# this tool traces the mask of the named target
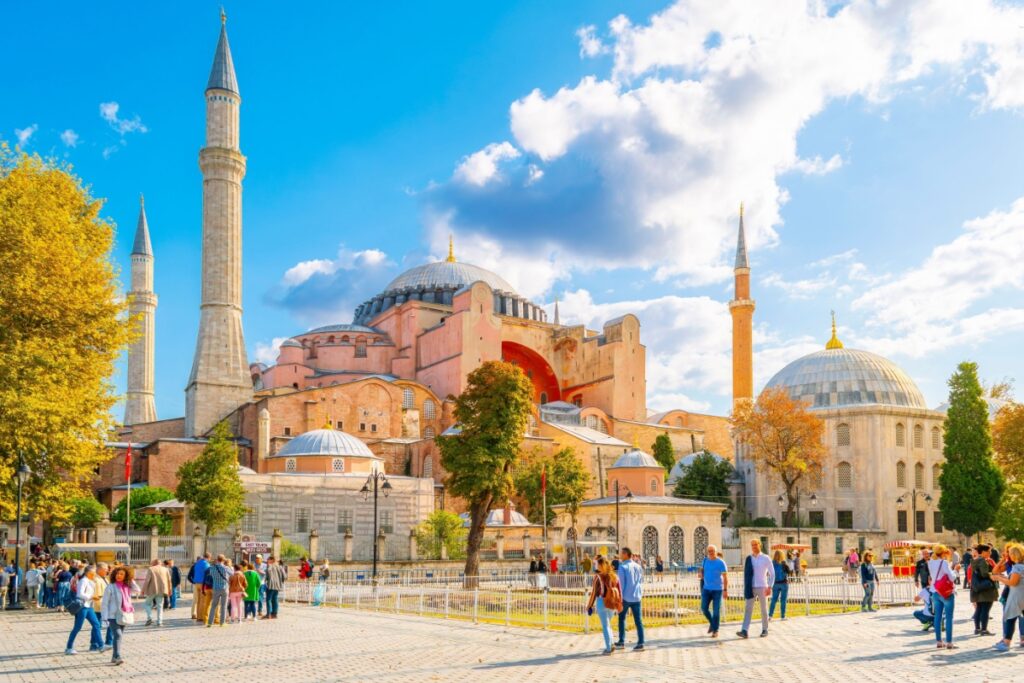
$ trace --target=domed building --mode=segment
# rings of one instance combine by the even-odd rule
[[[837,336],[833,319],[832,336],[824,349],[792,361],[769,380],[764,389],[782,389],[824,421],[828,454],[820,482],[802,485],[801,521],[808,526],[838,531],[836,547],[820,548],[819,554],[830,555],[856,544],[880,547],[876,537],[955,540],[944,528],[937,505],[939,498],[939,477],[943,461],[943,412],[929,409],[915,382],[894,362],[866,351],[845,348]],[[737,450],[737,468],[745,480],[744,506],[750,517],[773,517],[786,526],[778,499],[784,490],[776,475],[760,472],[746,459],[742,445]]]

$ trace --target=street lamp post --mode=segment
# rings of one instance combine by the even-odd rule
[[[617,479],[615,482],[615,531],[616,551],[620,551],[620,516],[619,512],[620,508],[620,484]],[[625,498],[627,503],[632,501],[633,495],[628,486],[623,485],[627,492]]]
[[[392,489],[392,486],[386,477],[383,471],[379,471],[373,470],[361,490],[365,502],[368,498],[372,481],[373,502],[374,500],[373,517],[374,521],[373,528],[373,557],[372,578],[375,584],[377,578],[378,558],[378,516],[379,510],[378,505],[379,493],[382,489],[385,498],[387,498]]]
[[[801,492],[799,488],[797,488],[795,497],[796,501],[796,516],[797,538],[797,543],[801,543],[801,527],[800,512]],[[779,506],[784,510],[787,504],[787,499],[785,495],[780,495],[778,499]],[[809,500],[812,506],[817,505],[817,496],[813,492],[809,498]]]
[[[32,472],[24,462],[23,454],[19,452],[19,467],[17,471],[18,487],[17,496],[18,494],[16,518],[15,572],[13,578],[14,589],[11,596],[8,609],[19,610],[25,609],[19,598],[20,584],[19,580],[21,540],[23,486]]]
[[[915,487],[909,494],[905,493],[898,498],[897,502],[902,505],[906,504],[908,494],[910,497],[912,516],[912,521],[910,527],[913,531],[913,536],[916,537],[918,530],[916,514],[917,510],[916,502],[919,495],[923,496],[924,502],[929,506],[932,501],[932,497],[926,492]]]

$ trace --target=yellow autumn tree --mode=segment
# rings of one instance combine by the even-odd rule
[[[25,493],[28,511],[35,519],[65,519],[70,512],[69,501],[83,492],[96,467],[110,456],[103,446],[116,396],[111,382],[115,361],[130,340],[130,322],[126,315],[126,303],[119,294],[111,254],[114,226],[99,216],[102,202],[94,198],[67,166],[11,150],[0,143],[0,396],[0,519],[12,519],[16,495],[15,474],[21,453],[32,472]]]

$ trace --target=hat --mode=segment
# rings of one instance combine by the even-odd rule
[[[258,554],[254,557],[259,560],[262,560],[263,558],[262,554]]]

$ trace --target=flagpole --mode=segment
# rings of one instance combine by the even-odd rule
[[[542,484],[543,530],[542,535],[544,552],[543,557],[546,564],[548,560],[547,523],[546,487],[546,466],[542,466]]]
[[[131,444],[129,441],[126,457],[125,468],[126,484],[127,488],[126,495],[126,540],[129,546],[128,555],[129,565],[131,562],[131,549],[130,526],[130,513],[131,477]]]

